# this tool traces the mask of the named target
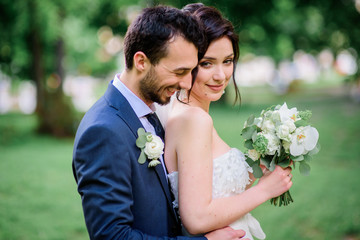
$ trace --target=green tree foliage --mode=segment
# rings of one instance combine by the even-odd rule
[[[70,73],[78,75],[105,75],[116,67],[115,57],[108,56],[105,63],[103,58],[99,57],[103,47],[96,36],[101,27],[107,26],[115,33],[124,34],[127,26],[126,19],[126,12],[123,7],[129,4],[124,0],[113,1],[108,0],[6,0],[0,0],[0,70],[8,75],[13,79],[30,79],[36,83],[37,89],[37,107],[36,112],[39,119],[39,131],[60,136],[73,134],[76,123],[75,112],[69,99],[63,94],[62,87],[66,74]]]
[[[360,14],[356,9],[354,1],[350,0],[316,0],[312,1],[288,0],[253,1],[249,0],[228,0],[224,1],[212,0],[202,0],[204,4],[218,8],[227,18],[233,22],[239,34],[242,54],[249,52],[258,55],[268,55],[279,61],[285,58],[291,58],[294,52],[299,49],[315,53],[320,51],[325,48],[331,48],[336,54],[339,50],[351,48],[355,49],[358,55],[360,48],[360,28],[357,26],[360,21]],[[168,4],[172,4],[177,7],[181,7],[194,1],[182,0],[163,0],[162,3]]]

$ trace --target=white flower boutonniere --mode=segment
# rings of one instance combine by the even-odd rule
[[[138,133],[138,137],[136,141],[136,146],[140,148],[141,150],[140,157],[139,155],[138,162],[143,165],[146,161],[146,158],[150,160],[148,167],[154,167],[159,164],[162,163],[158,160],[163,153],[164,148],[164,144],[161,138],[148,132],[145,132],[144,128],[139,128],[137,132]]]

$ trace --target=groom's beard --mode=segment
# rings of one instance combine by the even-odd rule
[[[161,83],[157,75],[153,66],[152,66],[150,70],[146,75],[140,82],[140,91],[145,100],[149,100],[153,102],[159,103],[161,105],[165,105],[169,103],[171,98],[172,97],[166,96],[166,88],[170,87],[174,89],[174,88],[179,89],[179,87],[177,86],[167,86],[169,87],[162,86],[158,83]]]

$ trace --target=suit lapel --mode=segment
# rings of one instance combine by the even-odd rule
[[[118,110],[117,114],[128,126],[134,134],[137,139],[138,136],[137,131],[140,127],[144,128],[139,119],[124,96],[114,87],[112,83],[110,83],[106,92],[105,93],[105,98],[110,106]],[[154,169],[164,192],[173,215],[178,222],[177,216],[175,212],[172,206],[172,200],[168,183],[162,165],[158,164]]]

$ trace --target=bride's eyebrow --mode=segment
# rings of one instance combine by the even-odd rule
[[[200,60],[206,59],[207,60],[216,60],[216,58],[215,57],[205,56]],[[234,53],[232,53],[228,55],[223,58],[226,59],[234,56]]]

